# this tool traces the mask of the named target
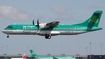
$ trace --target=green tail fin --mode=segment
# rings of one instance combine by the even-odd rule
[[[38,54],[34,54],[36,53],[32,50],[30,50],[31,55],[32,57],[36,57],[37,55]]]
[[[87,30],[91,30],[93,26],[94,27],[98,27],[98,23],[99,24],[102,13],[102,11],[100,10],[96,10],[98,11],[95,11],[91,17],[87,20],[85,22],[81,23],[81,25],[86,26],[87,26]]]
[[[90,25],[91,26],[98,27],[98,23],[99,24],[102,13],[102,11],[100,10],[96,10],[98,11],[95,11],[91,17],[89,19],[82,23],[82,25],[89,26]]]

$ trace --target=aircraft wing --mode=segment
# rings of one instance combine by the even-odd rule
[[[61,22],[57,21],[53,21],[48,23],[45,25],[48,27],[55,27],[56,26]]]

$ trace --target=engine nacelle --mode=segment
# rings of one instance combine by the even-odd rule
[[[40,23],[39,26],[39,28],[48,28],[48,26],[46,26],[46,23]]]
[[[54,22],[46,23],[41,23],[37,22],[37,26],[40,28],[47,28],[57,26],[59,23],[59,21],[52,21]]]

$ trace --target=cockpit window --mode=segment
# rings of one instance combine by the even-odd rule
[[[12,28],[14,28],[10,25],[6,27],[10,29]]]

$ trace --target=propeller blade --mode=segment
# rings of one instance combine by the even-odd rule
[[[34,26],[34,19],[32,23],[33,23]]]
[[[37,25],[39,25],[39,18],[37,21]]]
[[[38,30],[39,28],[39,20],[38,18],[37,22]]]

